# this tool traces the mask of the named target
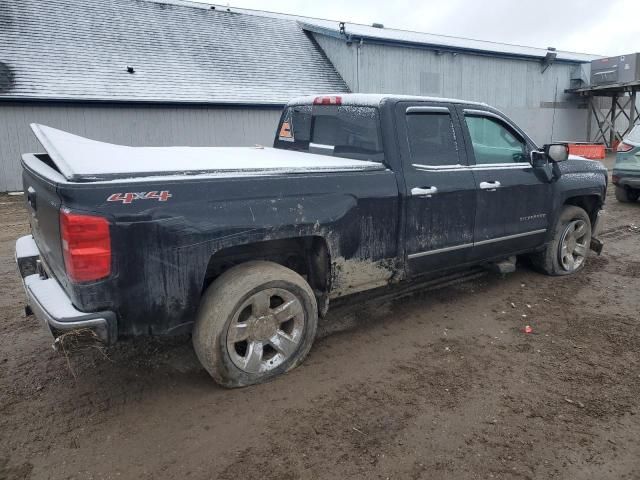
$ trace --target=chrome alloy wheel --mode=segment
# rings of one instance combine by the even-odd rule
[[[253,294],[240,306],[229,325],[227,333],[227,347],[228,353],[234,365],[247,373],[264,373],[279,366],[296,352],[302,339],[305,326],[305,315],[303,307],[299,299],[292,293],[287,290],[279,288],[269,288]]]
[[[560,241],[559,256],[560,264],[565,271],[571,272],[577,270],[584,264],[588,250],[590,240],[586,223],[584,220],[574,220],[568,224],[563,233]]]

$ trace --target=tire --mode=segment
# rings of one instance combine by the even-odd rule
[[[583,269],[586,263],[591,241],[591,222],[589,216],[582,208],[570,205],[565,205],[562,210],[553,228],[552,238],[544,251],[534,254],[531,258],[533,265],[539,270],[549,275],[555,276],[568,275],[576,273]]]
[[[294,368],[302,362],[308,353],[315,338],[318,316],[316,299],[310,286],[299,274],[278,264],[265,261],[251,261],[231,268],[215,280],[205,291],[199,307],[193,332],[193,344],[198,359],[216,382],[225,387],[234,388],[265,382]]]
[[[624,203],[628,203],[637,201],[640,195],[640,191],[633,189],[623,187],[619,186],[615,186],[615,196],[618,201]]]

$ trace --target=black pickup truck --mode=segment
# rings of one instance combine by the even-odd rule
[[[98,142],[40,125],[31,126],[47,153],[23,155],[23,181],[32,234],[17,240],[16,257],[31,311],[43,320],[56,338],[86,331],[107,344],[130,336],[192,334],[197,357],[217,382],[232,388],[264,381],[297,366],[310,350],[315,335],[318,315],[325,315],[331,299],[428,274],[432,275],[477,264],[495,264],[525,253],[540,270],[551,275],[573,274],[583,268],[590,248],[599,251],[602,245],[595,237],[607,185],[607,172],[600,163],[568,156],[567,146],[553,143],[540,150],[528,136],[501,112],[484,104],[456,100],[401,96],[351,94],[296,99],[284,108],[272,148],[128,147]]]

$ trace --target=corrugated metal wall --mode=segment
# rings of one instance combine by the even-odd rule
[[[581,141],[586,139],[587,123],[587,110],[572,97],[564,94],[564,90],[569,87],[573,64],[555,63],[542,74],[540,61],[502,58],[502,57],[446,53],[438,54],[432,50],[375,44],[347,45],[345,41],[320,34],[314,34],[316,39],[352,91],[366,93],[395,93],[457,98],[487,103],[502,110],[530,134],[535,141],[541,144],[552,140],[568,140]]]
[[[103,105],[43,103],[4,103],[0,104],[0,192],[21,190],[20,157],[22,153],[44,151],[29,128],[29,123],[39,123],[97,140],[133,146],[165,146],[176,145],[199,146],[243,146],[257,144],[272,145],[281,109],[245,108],[224,108],[183,106]]]

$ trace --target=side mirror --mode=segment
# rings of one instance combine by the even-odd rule
[[[544,146],[544,151],[546,155],[552,162],[556,163],[565,161],[568,159],[569,153],[568,144],[548,144]]]

